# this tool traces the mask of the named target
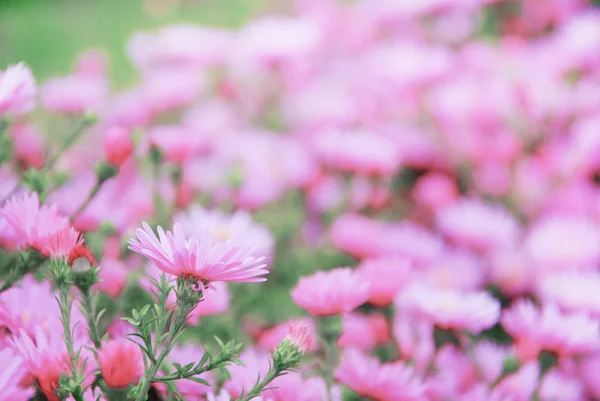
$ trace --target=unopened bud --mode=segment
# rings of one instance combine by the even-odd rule
[[[177,303],[177,307],[180,313],[187,314],[195,308],[202,298],[203,292],[202,293],[203,285],[204,284],[198,283],[196,279],[179,277],[177,283],[177,289],[176,293]]]
[[[311,344],[311,339],[308,326],[304,323],[300,322],[290,322],[289,330],[288,334],[275,350],[273,354],[273,360],[276,368],[280,370],[292,369],[297,367],[299,365],[301,357],[307,352]]]
[[[96,175],[97,181],[100,185],[105,181],[115,176],[118,172],[117,168],[111,164],[107,163],[108,162],[101,160],[96,169]]]
[[[115,167],[120,167],[130,156],[133,150],[133,146],[130,134],[126,129],[119,127],[114,127],[109,129],[104,138],[103,143],[104,159],[111,165]]]
[[[62,289],[68,289],[71,285],[71,270],[67,262],[67,259],[63,257],[59,258],[55,258],[51,259],[50,265],[49,269],[52,275],[53,281],[57,288]]]

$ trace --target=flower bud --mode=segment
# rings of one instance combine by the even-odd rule
[[[197,280],[193,278],[188,278],[178,277],[176,294],[177,302],[177,307],[180,313],[187,315],[196,307],[202,298],[203,292],[202,293],[203,284],[197,282]]]
[[[289,330],[288,334],[275,350],[273,354],[273,360],[276,368],[280,370],[292,369],[298,366],[302,355],[307,352],[311,344],[311,338],[309,332],[309,328],[307,324],[300,322],[290,322]]]
[[[129,158],[133,150],[133,145],[130,137],[130,133],[125,129],[120,127],[114,127],[109,129],[104,138],[103,144],[104,156],[107,162],[112,166],[119,167]]]
[[[55,258],[51,259],[50,267],[49,269],[52,275],[55,284],[57,288],[62,289],[66,289],[70,288],[71,284],[71,270],[68,264],[66,259],[64,258]]]
[[[115,176],[118,172],[117,168],[113,165],[108,163],[105,161],[101,161],[96,168],[96,173],[97,181],[100,185],[105,181]]]
[[[108,387],[115,389],[123,388],[136,383],[142,375],[143,369],[141,352],[137,345],[125,338],[121,338],[114,340],[110,340],[104,344],[98,354],[98,364],[103,378]]]

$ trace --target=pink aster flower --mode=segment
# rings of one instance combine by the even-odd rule
[[[348,313],[343,315],[342,320],[342,333],[338,340],[338,346],[343,347],[355,348],[365,351],[370,351],[378,345],[385,344],[390,341],[390,329],[384,316],[380,314],[365,315],[358,313]]]
[[[10,66],[4,71],[0,71],[0,115],[8,113],[18,115],[27,113],[33,109],[35,105],[35,97],[37,90],[35,80],[30,69],[20,62],[19,64]]]
[[[297,348],[300,352],[304,354],[310,349],[312,342],[309,325],[304,323],[300,321],[296,321],[290,320],[288,324],[288,333],[283,341],[288,341]]]
[[[500,314],[500,303],[487,292],[462,292],[449,289],[437,289],[417,284],[413,284],[401,294],[398,300],[399,307],[427,318],[440,327],[448,329],[468,330],[477,333],[493,326],[498,321]]]
[[[250,348],[243,351],[239,358],[246,366],[234,365],[228,366],[228,370],[232,379],[224,383],[224,387],[234,399],[240,396],[243,390],[247,391],[253,387],[259,377],[264,378],[269,369],[270,363],[270,358],[268,353]]]
[[[277,347],[284,339],[288,335],[290,323],[289,321],[277,325],[262,332],[258,338],[257,343],[260,347],[271,350]],[[297,318],[290,321],[304,324],[308,329],[308,333],[311,338],[317,338],[317,335],[314,323],[311,318]],[[314,351],[318,349],[318,341],[311,341],[308,351]]]
[[[54,258],[68,257],[75,248],[83,244],[83,239],[78,231],[71,227],[67,226],[50,235],[47,242],[48,243],[42,253]]]
[[[582,355],[600,349],[600,322],[582,314],[569,314],[561,313],[555,305],[545,305],[540,308],[536,306],[530,301],[522,299],[517,301],[509,308],[504,311],[501,322],[506,331],[514,338],[517,355],[523,360],[531,360],[537,358],[539,352],[544,350],[554,352],[560,356]]]
[[[205,230],[208,230],[216,241],[235,244],[254,243],[255,249],[252,256],[270,258],[273,252],[274,242],[272,235],[265,226],[254,223],[250,214],[243,210],[239,210],[231,215],[227,215],[218,210],[213,210],[209,211],[199,206],[193,205],[186,214],[182,213],[176,215],[174,219],[182,224],[186,235],[200,237]]]
[[[158,238],[148,224],[144,222],[143,229],[136,230],[137,240],[133,239],[129,241],[130,249],[148,258],[163,272],[177,276],[190,277],[210,282],[214,281],[237,282],[256,282],[265,281],[267,278],[259,277],[268,273],[263,262],[264,258],[258,258],[251,256],[254,249],[253,245],[241,244],[241,245],[225,243],[215,240],[208,231],[204,233],[199,237],[186,237],[182,226],[179,222],[174,225],[173,234],[158,227]]]
[[[579,378],[565,373],[556,368],[554,368],[545,373],[541,381],[539,389],[539,401],[583,401],[588,399],[586,396],[586,391],[583,383]]]
[[[425,387],[420,379],[415,373],[413,369],[400,362],[382,364],[375,358],[370,357],[355,349],[345,349],[342,354],[341,360],[335,374],[337,380],[359,394],[380,401],[422,401],[426,399],[424,393]]]
[[[504,247],[516,242],[519,238],[520,228],[516,219],[500,206],[485,203],[476,199],[462,199],[439,211],[437,215],[437,223],[442,232],[459,245],[478,250],[485,251],[499,247]]]
[[[582,217],[558,216],[549,217],[534,223],[526,237],[523,245],[532,262],[540,268],[552,270],[576,267],[586,267],[594,265],[600,260],[600,227],[589,219]]]
[[[13,139],[13,156],[25,169],[32,167],[39,169],[43,167],[46,156],[46,151],[43,136],[41,130],[32,124],[18,123],[11,125],[9,131]]]
[[[165,161],[179,164],[183,164],[187,160],[206,152],[209,148],[208,138],[201,134],[193,131],[189,128],[181,126],[157,126],[152,128],[148,134],[151,144],[161,150]]]
[[[297,305],[306,310],[313,315],[333,315],[352,311],[367,301],[369,296],[369,286],[353,269],[340,267],[329,271],[320,271],[312,275],[301,278],[298,282],[296,286],[291,292],[291,297]]]
[[[2,361],[2,365],[0,368],[0,387],[2,391],[0,394],[0,401],[27,400],[34,396],[34,391],[32,387],[27,388],[21,387],[21,383],[25,376],[26,371],[23,368],[23,364],[21,359],[12,353],[12,352],[9,348],[0,349],[0,360]]]
[[[402,359],[407,360],[414,360],[417,371],[421,373],[426,371],[436,352],[436,347],[434,339],[434,332],[435,328],[433,323],[425,317],[398,310],[395,316],[393,331]]]
[[[47,110],[55,112],[74,113],[80,113],[90,109],[97,110],[102,106],[108,93],[108,85],[105,77],[87,76],[80,74],[75,74],[69,76],[52,78],[44,83],[41,88],[40,95],[40,99],[43,106]]]
[[[328,399],[327,387],[325,381],[320,377],[316,376],[305,379],[303,379],[301,374],[296,372],[292,372],[277,378],[272,382],[272,388],[263,393],[263,399],[271,401],[311,401],[324,400]],[[341,401],[341,392],[338,386],[334,386],[331,391],[332,395],[332,401]]]
[[[58,213],[57,206],[53,205],[49,207],[45,205],[40,206],[37,193],[15,196],[7,201],[0,211],[5,220],[14,232],[22,246],[27,245],[37,250],[41,251],[45,249],[48,244],[49,235],[67,226],[68,224],[68,219]]]
[[[538,281],[537,286],[537,293],[542,301],[558,305],[562,309],[569,312],[577,312],[589,314],[595,317],[600,317],[600,300],[598,296],[600,292],[600,274],[596,272],[565,272],[542,276]]]
[[[101,281],[94,285],[94,288],[99,291],[107,294],[116,299],[123,291],[127,283],[128,271],[125,265],[120,260],[111,258],[104,258],[101,263],[101,267],[98,274]]]
[[[539,383],[540,368],[537,361],[531,361],[521,367],[518,372],[515,373],[506,377],[493,389],[491,399],[496,400],[503,400],[526,401],[531,400],[533,394],[537,388]]]
[[[357,131],[349,132],[331,131],[318,134],[315,139],[315,152],[324,165],[346,172],[374,175],[385,175],[393,173],[400,165],[400,157],[394,142],[381,135],[367,132]]]
[[[109,340],[102,345],[102,349],[98,351],[98,363],[102,376],[108,387],[117,389],[124,388],[137,382],[143,373],[142,353],[138,345],[126,338],[120,338],[113,340]]]
[[[577,372],[580,379],[585,385],[587,390],[590,395],[597,398],[600,397],[600,383],[597,379],[600,372],[600,353],[595,353],[590,355],[589,355],[582,358],[579,364]]]
[[[369,284],[369,302],[374,305],[379,306],[385,306],[391,304],[401,290],[411,282],[412,265],[407,259],[396,257],[382,257],[364,260],[359,266],[357,270],[362,279]]]
[[[133,145],[131,140],[131,136],[128,130],[117,126],[115,126],[107,131],[103,139],[103,146],[104,156],[107,162],[114,166],[119,167],[131,156],[133,149]]]

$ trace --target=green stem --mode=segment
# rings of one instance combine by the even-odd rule
[[[317,319],[317,325],[320,337],[323,343],[323,347],[325,356],[323,371],[323,376],[325,380],[327,388],[327,397],[328,401],[333,401],[332,390],[334,382],[334,372],[337,361],[337,342],[341,332],[341,318],[338,316],[322,316]]]
[[[71,216],[71,221],[74,221],[77,216],[86,209],[97,194],[100,190],[102,186],[102,183],[97,181],[91,192],[88,195],[88,196],[84,202]]]
[[[263,390],[276,378],[281,375],[282,372],[274,367],[271,368],[263,380],[252,388],[248,394],[243,397],[239,397],[236,401],[248,401],[256,397],[260,396]]]
[[[89,290],[87,291],[82,291],[82,303],[84,308],[86,320],[89,328],[89,335],[96,349],[101,349],[101,342],[98,328],[95,320],[96,316],[96,309],[94,303],[90,294]]]
[[[69,288],[61,288],[59,291],[59,303],[63,328],[64,339],[71,363],[71,369],[74,376],[77,374],[76,369],[78,364],[77,357],[75,354],[71,326],[71,321],[72,299],[69,295]]]

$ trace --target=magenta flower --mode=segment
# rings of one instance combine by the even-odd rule
[[[268,273],[263,262],[265,257],[258,258],[251,256],[255,248],[250,244],[234,244],[218,241],[208,232],[204,232],[201,236],[186,238],[182,225],[178,223],[174,224],[173,232],[165,232],[159,225],[157,237],[148,224],[143,222],[143,229],[136,230],[137,240],[133,239],[129,241],[130,249],[148,258],[161,270],[168,274],[210,282],[214,281],[235,282],[258,282],[267,280],[262,276]]]
[[[290,321],[289,324],[288,335],[284,339],[284,341],[288,340],[292,344],[296,346],[301,353],[305,353],[311,348],[312,339],[309,325],[300,321]]]
[[[0,210],[0,213],[14,232],[21,246],[30,246],[39,251],[45,250],[48,245],[49,237],[52,234],[68,225],[68,220],[66,217],[59,215],[56,205],[48,206],[44,205],[40,206],[39,199],[37,193],[11,197]]]
[[[0,367],[0,387],[2,391],[0,394],[0,401],[26,400],[31,398],[34,394],[33,388],[29,387],[30,388],[21,387],[21,383],[25,377],[26,372],[23,368],[23,364],[21,359],[12,353],[12,352],[9,348],[0,349],[0,359],[3,363]]]
[[[138,346],[126,338],[120,338],[105,342],[98,354],[98,363],[103,379],[110,388],[124,388],[137,382],[143,373],[142,355]]]
[[[78,231],[71,227],[67,226],[55,232],[48,237],[48,243],[42,253],[55,258],[62,257],[68,257],[75,248],[83,244],[83,239]]]
[[[291,297],[297,305],[306,310],[313,315],[333,315],[352,311],[367,301],[369,297],[369,285],[354,271],[350,268],[337,268],[330,271],[320,271],[310,276],[304,277],[299,280],[296,286],[291,292]]]
[[[391,304],[402,289],[411,283],[414,272],[412,265],[407,259],[396,257],[384,257],[364,260],[359,266],[358,271],[360,275],[369,285],[369,302],[374,305],[379,306],[385,306]]]
[[[0,116],[6,113],[17,114],[24,114],[32,110],[35,105],[35,97],[37,90],[35,80],[29,68],[22,63],[16,65],[10,66],[4,71],[0,71]]]

